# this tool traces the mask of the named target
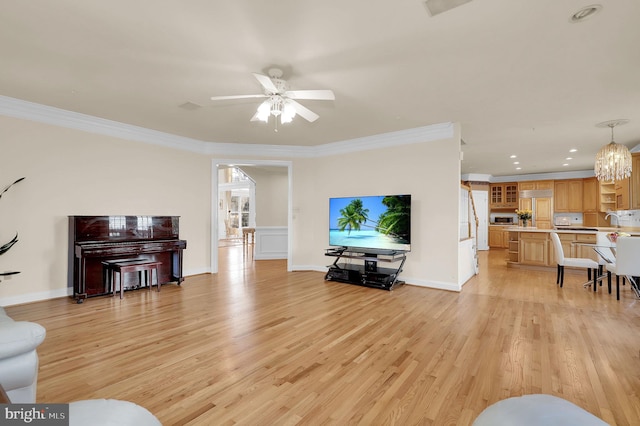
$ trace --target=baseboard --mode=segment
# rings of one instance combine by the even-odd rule
[[[0,298],[0,306],[8,306],[24,304],[29,303],[63,297],[68,297],[73,295],[73,289],[66,287],[66,288],[53,290],[45,292],[31,293],[8,297]]]

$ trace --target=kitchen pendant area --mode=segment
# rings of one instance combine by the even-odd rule
[[[532,217],[527,224],[526,229],[552,230],[556,228],[577,227],[608,227],[612,226],[607,214],[615,204],[615,192],[613,183],[599,183],[594,177],[575,179],[549,179],[489,184],[490,204],[489,247],[495,249],[509,249],[513,244],[508,229],[517,226],[523,227],[523,223],[516,214],[516,210],[532,210]]]
[[[597,260],[597,255],[591,246],[595,243],[597,232],[623,231],[633,236],[640,236],[640,210],[633,206],[640,206],[640,185],[635,185],[631,178],[626,182],[599,182],[595,177],[554,179],[501,183],[493,183],[489,185],[490,203],[489,245],[492,250],[504,249],[506,265],[513,267],[538,268],[553,268],[556,264],[554,249],[550,236],[551,232],[557,232],[568,256],[590,258]],[[502,193],[506,195],[505,188],[517,187],[517,200],[510,199],[506,204],[504,197],[501,201],[494,195]],[[532,216],[526,228],[516,214],[516,210],[532,210]],[[639,158],[638,153],[633,156]]]

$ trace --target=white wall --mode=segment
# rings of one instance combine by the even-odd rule
[[[31,121],[0,116],[0,188],[25,175],[25,180],[14,187],[0,199],[0,243],[6,242],[18,231],[20,240],[11,250],[0,257],[0,271],[16,270],[22,272],[0,283],[0,306],[67,295],[68,215],[180,215],[180,235],[188,244],[184,254],[184,271],[186,275],[208,271],[210,264],[210,159],[203,155],[38,123]]]
[[[460,176],[460,153],[459,129],[456,124],[453,138],[360,152],[309,159],[296,159],[293,163],[293,245],[293,269],[325,270],[329,260],[323,255],[328,245],[328,201],[330,197],[347,196],[396,194],[412,194],[412,250],[409,254],[401,277],[409,283],[459,291],[458,276],[458,219]]]
[[[118,137],[52,125],[25,119],[0,116],[0,187],[22,176],[27,178],[0,199],[0,243],[9,241],[18,230],[20,242],[0,258],[0,271],[17,270],[22,272],[0,283],[0,305],[7,305],[67,295],[68,219],[68,215],[180,215],[180,235],[188,244],[184,256],[184,274],[189,275],[211,271],[211,183],[213,155],[194,151],[193,147],[204,148],[203,144],[187,141],[191,152]],[[329,144],[314,156],[292,159],[293,212],[292,243],[293,269],[326,270],[327,259],[324,254],[328,241],[328,197],[375,194],[409,193],[413,195],[412,246],[402,277],[413,284],[458,290],[458,194],[460,170],[459,153],[460,149],[459,126],[453,125],[454,137],[424,142],[409,140],[422,132],[409,132],[408,145],[373,149],[362,141],[347,145],[366,151],[330,155],[337,146]],[[143,132],[144,138],[152,138],[157,133]],[[128,127],[122,134],[138,131]],[[165,142],[171,138],[158,134]],[[377,144],[384,138],[372,138]]]
[[[288,176],[286,167],[271,167],[267,168],[259,167],[243,166],[242,169],[256,182],[256,226],[287,226],[288,210]]]

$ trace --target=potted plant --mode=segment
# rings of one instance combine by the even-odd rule
[[[528,209],[521,209],[523,210],[516,209],[515,211],[522,223],[523,228],[528,226],[528,221],[532,219],[532,211]]]
[[[16,231],[16,235],[8,242],[0,246],[0,255],[5,253],[18,242],[18,234]],[[14,182],[5,187],[3,191],[0,194],[0,198],[14,185],[20,182],[26,178],[23,177],[18,179]],[[13,275],[19,273],[18,271],[10,271],[8,272],[0,272],[0,277],[4,276]]]

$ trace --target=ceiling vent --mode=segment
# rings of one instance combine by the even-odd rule
[[[425,0],[424,3],[426,8],[431,16],[434,16],[452,9],[467,3],[471,2],[471,0]]]

